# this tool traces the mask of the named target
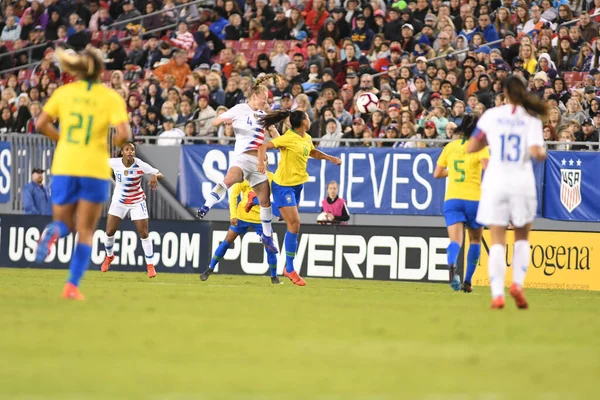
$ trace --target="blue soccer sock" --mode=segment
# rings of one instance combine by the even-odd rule
[[[287,230],[284,241],[286,252],[286,270],[289,274],[294,271],[294,259],[296,254],[297,248],[297,242],[298,234],[292,233]]]
[[[92,249],[90,245],[85,244],[81,243],[77,243],[72,258],[70,265],[70,273],[69,277],[68,282],[78,287],[80,281],[88,267],[91,257]]]
[[[216,250],[211,260],[209,268],[214,269],[218,263],[224,256],[229,248],[231,244],[225,241],[222,241]]]
[[[64,222],[60,221],[55,221],[47,225],[45,229],[52,227],[59,232],[59,237],[62,238],[68,236],[70,232],[70,230]]]
[[[460,250],[461,247],[459,243],[455,242],[452,242],[448,245],[447,250],[447,262],[449,266],[451,265],[456,266],[457,261]]]
[[[481,244],[470,244],[470,246],[467,255],[467,269],[464,280],[466,282],[471,283],[472,277],[475,272],[477,265],[479,261],[481,250]]]
[[[270,276],[273,277],[277,276],[277,258],[276,254],[271,253],[267,251],[267,259],[269,267],[270,272]]]

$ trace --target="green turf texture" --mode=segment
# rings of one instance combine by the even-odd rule
[[[83,282],[84,303],[59,298],[67,271],[0,269],[0,399],[441,399],[600,399],[598,380],[600,373],[600,293],[532,290],[527,292],[531,307],[528,311],[517,310],[509,297],[504,311],[490,310],[488,288],[477,288],[473,294],[453,293],[448,285],[350,280],[307,279],[306,288],[293,287],[286,278],[284,285],[274,286],[267,277],[212,275],[207,282],[200,282],[196,274],[160,274],[152,281],[141,273],[89,272]]]

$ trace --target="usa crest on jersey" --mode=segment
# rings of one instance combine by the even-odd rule
[[[560,169],[561,177],[560,198],[563,205],[568,211],[570,213],[581,204],[582,199],[581,194],[581,185],[582,173],[581,169]]]

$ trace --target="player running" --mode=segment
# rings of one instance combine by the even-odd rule
[[[133,142],[126,142],[121,151],[122,158],[110,158],[109,164],[114,173],[116,184],[108,214],[104,242],[106,257],[101,267],[101,272],[107,272],[114,258],[113,249],[115,240],[114,236],[122,220],[129,214],[137,229],[141,242],[147,265],[148,278],[152,278],[157,275],[153,263],[153,241],[149,238],[148,211],[145,201],[146,197],[141,185],[143,174],[152,174],[149,185],[152,190],[156,189],[159,180],[164,176],[155,168],[135,157],[135,146]]]
[[[340,159],[324,153],[314,147],[311,136],[307,133],[310,128],[310,119],[304,111],[276,111],[259,117],[259,121],[266,129],[288,118],[290,127],[285,134],[273,139],[267,143],[263,143],[258,150],[258,172],[264,174],[266,170],[266,150],[279,148],[281,153],[281,159],[278,165],[272,184],[274,203],[278,205],[281,216],[286,222],[287,230],[284,241],[286,252],[286,267],[283,275],[287,277],[296,285],[305,286],[305,282],[295,271],[293,262],[296,254],[300,220],[298,208],[303,185],[308,179],[307,166],[308,158],[324,159],[338,165],[342,164]]]
[[[219,261],[223,258],[230,247],[238,236],[246,234],[250,227],[260,236],[262,236],[262,227],[260,217],[260,213],[253,201],[255,195],[247,180],[241,183],[237,183],[232,186],[229,194],[230,214],[230,226],[224,241],[222,241],[216,250],[212,258],[209,266],[200,276],[201,281],[206,281],[213,272]],[[280,284],[282,283],[277,276],[277,255],[265,248],[272,284]],[[273,173],[267,172],[269,183],[271,183],[273,178]],[[273,213],[277,217],[279,212],[274,208]]]
[[[52,164],[52,188],[53,222],[47,225],[40,238],[36,251],[36,262],[42,263],[49,253],[52,246],[59,238],[67,236],[73,230],[78,233],[78,240],[71,259],[69,277],[62,294],[63,298],[79,300],[85,299],[78,287],[81,279],[90,262],[93,234],[108,196],[111,173],[108,163],[109,157],[107,140],[110,126],[115,126],[117,133],[114,142],[118,147],[130,137],[128,116],[125,103],[119,94],[104,85],[98,80],[104,69],[103,57],[99,50],[91,48],[77,54],[57,48],[55,53],[62,70],[76,77],[77,81],[58,88],[45,105],[36,125],[41,133],[58,142]],[[60,132],[53,125],[54,120],[59,120]]]
[[[515,300],[517,307],[524,309],[528,307],[523,288],[526,272],[529,264],[530,250],[528,235],[537,210],[537,198],[535,178],[531,158],[542,162],[546,157],[541,119],[548,114],[548,105],[532,94],[527,92],[526,85],[520,78],[513,76],[504,80],[504,94],[507,100],[507,105],[490,109],[483,114],[467,147],[469,153],[480,152],[488,143],[491,156],[482,184],[482,194],[477,216],[477,222],[490,227],[492,243],[489,252],[489,269],[492,298],[492,308],[501,309],[505,304],[504,288],[506,265],[506,230],[511,222],[514,227],[513,282],[510,288],[510,294]]]
[[[476,221],[477,210],[481,193],[481,185],[482,169],[486,168],[489,158],[489,150],[486,146],[479,152],[472,154],[466,152],[467,142],[477,123],[477,117],[470,115],[466,115],[459,129],[462,137],[446,145],[439,158],[434,173],[435,178],[448,178],[444,206],[444,215],[449,237],[451,242],[447,248],[447,256],[450,275],[450,285],[456,292],[461,288],[466,293],[472,292],[471,280],[480,257],[480,248],[483,226]],[[463,241],[465,224],[469,235],[470,245],[467,257],[467,270],[461,287],[456,265]]]
[[[265,139],[265,128],[258,122],[257,117],[265,114],[264,110],[267,106],[268,95],[269,89],[261,83],[273,79],[277,79],[277,74],[269,74],[257,80],[252,88],[248,103],[238,104],[222,114],[213,121],[213,126],[218,126],[222,124],[233,125],[235,136],[235,160],[230,167],[223,181],[219,183],[214,187],[205,203],[197,212],[198,218],[203,218],[215,204],[221,200],[232,185],[247,180],[252,189],[256,194],[260,203],[260,217],[262,225],[262,242],[270,252],[277,253],[277,249],[272,238],[272,212],[270,200],[270,188],[265,174],[257,172],[257,155],[258,149]],[[278,136],[276,129],[272,128],[268,130],[272,137]]]

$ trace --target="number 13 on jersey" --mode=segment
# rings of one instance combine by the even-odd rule
[[[510,134],[504,134],[500,135],[501,145],[501,152],[500,156],[502,161],[515,162],[519,161],[521,158],[521,137],[517,134],[512,133]]]

